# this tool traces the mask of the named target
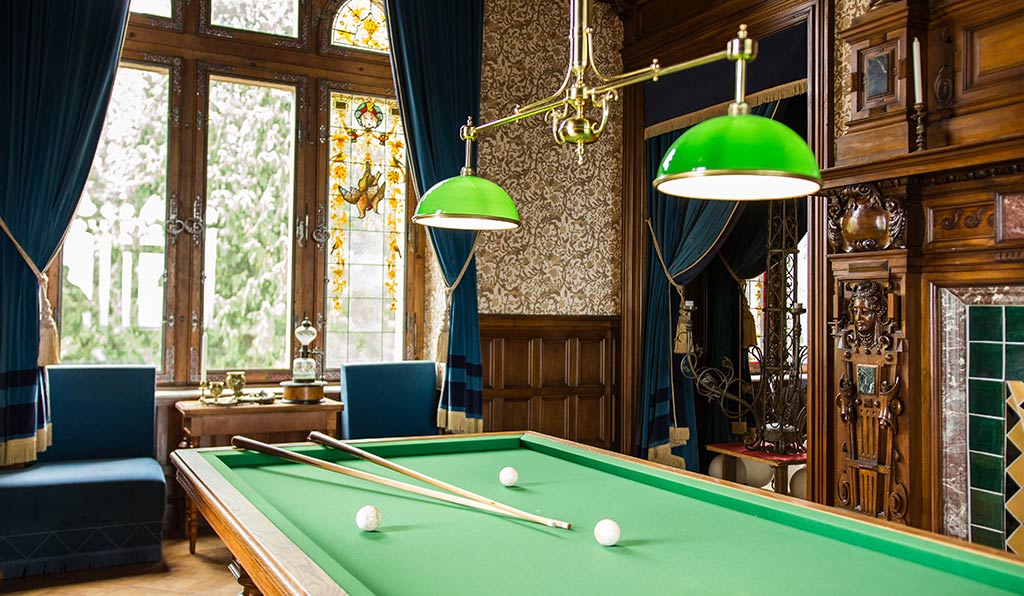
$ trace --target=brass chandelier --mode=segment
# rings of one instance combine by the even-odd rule
[[[569,63],[561,84],[552,95],[522,106],[515,105],[510,115],[477,125],[470,118],[459,132],[466,145],[465,164],[458,176],[443,180],[424,193],[412,221],[428,226],[476,230],[512,229],[521,225],[514,201],[498,185],[475,175],[471,162],[473,145],[481,132],[542,114],[549,123],[556,144],[575,144],[578,162],[582,163],[585,145],[598,140],[607,128],[611,102],[618,99],[618,89],[726,59],[735,62],[735,97],[726,115],[696,125],[679,138],[663,157],[654,185],[660,192],[692,198],[742,200],[771,199],[808,195],[820,189],[820,175],[815,158],[802,138],[783,124],[751,114],[745,99],[745,65],[757,55],[757,42],[747,36],[746,25],[740,25],[737,37],[728,42],[725,50],[669,66],[662,66],[656,58],[645,68],[608,77],[597,69],[593,54],[593,29],[590,24],[591,0],[570,0]]]

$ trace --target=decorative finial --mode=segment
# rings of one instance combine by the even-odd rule
[[[747,25],[742,23],[739,27],[738,36],[739,39],[746,39],[747,37]]]

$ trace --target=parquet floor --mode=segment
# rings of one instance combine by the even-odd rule
[[[189,555],[187,539],[175,538],[164,540],[163,563],[159,564],[33,577],[0,582],[0,593],[24,596],[236,596],[241,588],[227,568],[232,559],[228,550],[215,535],[200,533],[196,555]]]

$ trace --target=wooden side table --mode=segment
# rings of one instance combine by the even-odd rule
[[[739,459],[754,461],[770,466],[774,472],[773,485],[775,492],[782,494],[789,494],[788,477],[788,466],[806,464],[807,453],[787,454],[781,454],[747,449],[743,443],[728,443],[726,444],[713,444],[707,445],[707,449],[712,452],[723,454],[723,479],[732,481],[736,481],[736,466]]]
[[[334,437],[338,436],[338,415],[345,406],[339,401],[325,399],[321,402],[308,404],[286,403],[279,400],[271,404],[239,404],[231,406],[217,406],[203,404],[196,400],[177,401],[175,407],[183,417],[183,438],[180,448],[213,446],[212,437],[252,434],[319,431]],[[190,553],[195,554],[198,513],[193,502],[186,493],[184,497],[185,513],[185,530],[188,535]],[[207,445],[203,445],[205,436]]]

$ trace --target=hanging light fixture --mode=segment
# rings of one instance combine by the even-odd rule
[[[663,68],[655,58],[648,67],[610,77],[603,76],[595,66],[593,55],[593,30],[589,23],[591,0],[570,0],[569,64],[560,87],[550,96],[523,106],[515,106],[511,115],[475,126],[470,118],[459,134],[466,143],[466,163],[460,176],[443,180],[424,193],[412,220],[427,226],[480,230],[509,229],[520,226],[519,215],[509,195],[497,185],[476,176],[471,166],[472,146],[482,131],[542,114],[550,121],[556,144],[575,144],[579,163],[583,160],[584,146],[597,140],[606,128],[612,102],[618,99],[617,89],[726,59],[736,62],[736,94],[727,116],[712,119],[691,128],[674,143],[662,159],[654,187],[665,194],[704,199],[748,200],[785,198],[812,194],[820,188],[820,175],[815,158],[802,138],[782,123],[751,114],[744,98],[746,62],[756,58],[757,43],[747,37],[745,24],[740,26],[738,36],[727,44],[726,50]]]

